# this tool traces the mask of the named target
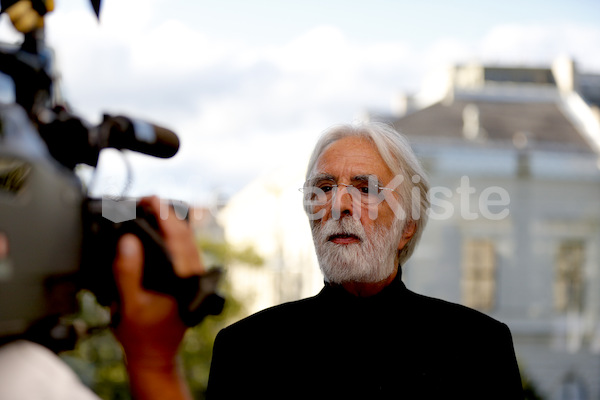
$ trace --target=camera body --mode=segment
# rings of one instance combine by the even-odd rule
[[[176,276],[154,215],[139,205],[135,208],[135,218],[118,220],[105,218],[107,199],[95,199],[87,196],[80,180],[74,171],[56,160],[22,107],[15,104],[0,104],[0,250],[0,278],[0,336],[19,334],[28,329],[29,325],[40,318],[50,315],[63,315],[74,311],[75,292],[79,289],[88,289],[94,293],[99,303],[108,306],[118,301],[119,297],[112,270],[118,240],[124,233],[133,233],[143,241],[145,255],[143,283],[145,288],[170,295],[177,299],[181,318],[189,327],[198,324],[205,316],[222,312],[224,300],[215,291],[221,273],[220,269],[213,269],[203,276],[183,279]],[[125,201],[120,199],[108,203],[117,206]]]
[[[84,196],[81,183],[72,171],[64,167],[50,156],[46,146],[23,109],[15,104],[0,104],[0,233],[3,243],[0,258],[0,336],[16,334],[25,331],[33,321],[43,316],[62,312],[64,307],[47,300],[54,289],[47,286],[52,278],[63,276],[74,276],[79,269],[83,239],[82,208]]]

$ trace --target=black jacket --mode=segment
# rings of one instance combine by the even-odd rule
[[[510,332],[506,325],[470,308],[410,292],[399,278],[379,294],[368,298],[357,298],[341,288],[328,285],[314,297],[269,308],[223,329],[216,338],[207,393],[208,400],[256,399],[523,399],[521,383]]]

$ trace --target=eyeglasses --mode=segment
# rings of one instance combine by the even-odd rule
[[[377,204],[383,200],[385,196],[385,191],[395,192],[392,188],[388,188],[381,185],[371,175],[368,179],[360,180],[354,184],[348,184],[338,183],[330,179],[322,179],[310,180],[305,183],[303,187],[299,189],[304,195],[305,204],[313,206],[323,206],[329,204],[338,193],[340,185],[344,187],[353,200],[360,200],[361,204],[368,205]]]

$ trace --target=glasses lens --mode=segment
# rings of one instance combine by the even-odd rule
[[[305,186],[301,189],[304,194],[304,200],[306,205],[313,206],[322,206],[327,204],[331,200],[331,196],[332,190],[326,191],[319,187],[314,185],[312,186]]]
[[[363,182],[356,185],[355,186],[356,193],[360,195],[361,201],[364,204],[373,204],[377,203],[381,201],[382,192],[377,183],[367,181],[369,182]]]
[[[360,182],[354,185],[338,184],[329,180],[325,180],[314,183],[307,183],[301,190],[304,194],[304,198],[305,204],[312,206],[323,206],[331,202],[334,196],[340,196],[340,190],[346,190],[351,197],[353,202],[358,201],[363,204],[368,205],[376,204],[382,201],[384,196],[384,188],[380,188],[378,184],[371,181]],[[342,191],[341,195],[345,194]]]

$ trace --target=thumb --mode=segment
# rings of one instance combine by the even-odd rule
[[[119,241],[117,247],[117,254],[113,266],[113,272],[119,293],[121,302],[123,307],[133,306],[135,302],[139,297],[142,291],[142,278],[144,258],[143,251],[143,247],[141,241],[134,234],[125,234]]]

